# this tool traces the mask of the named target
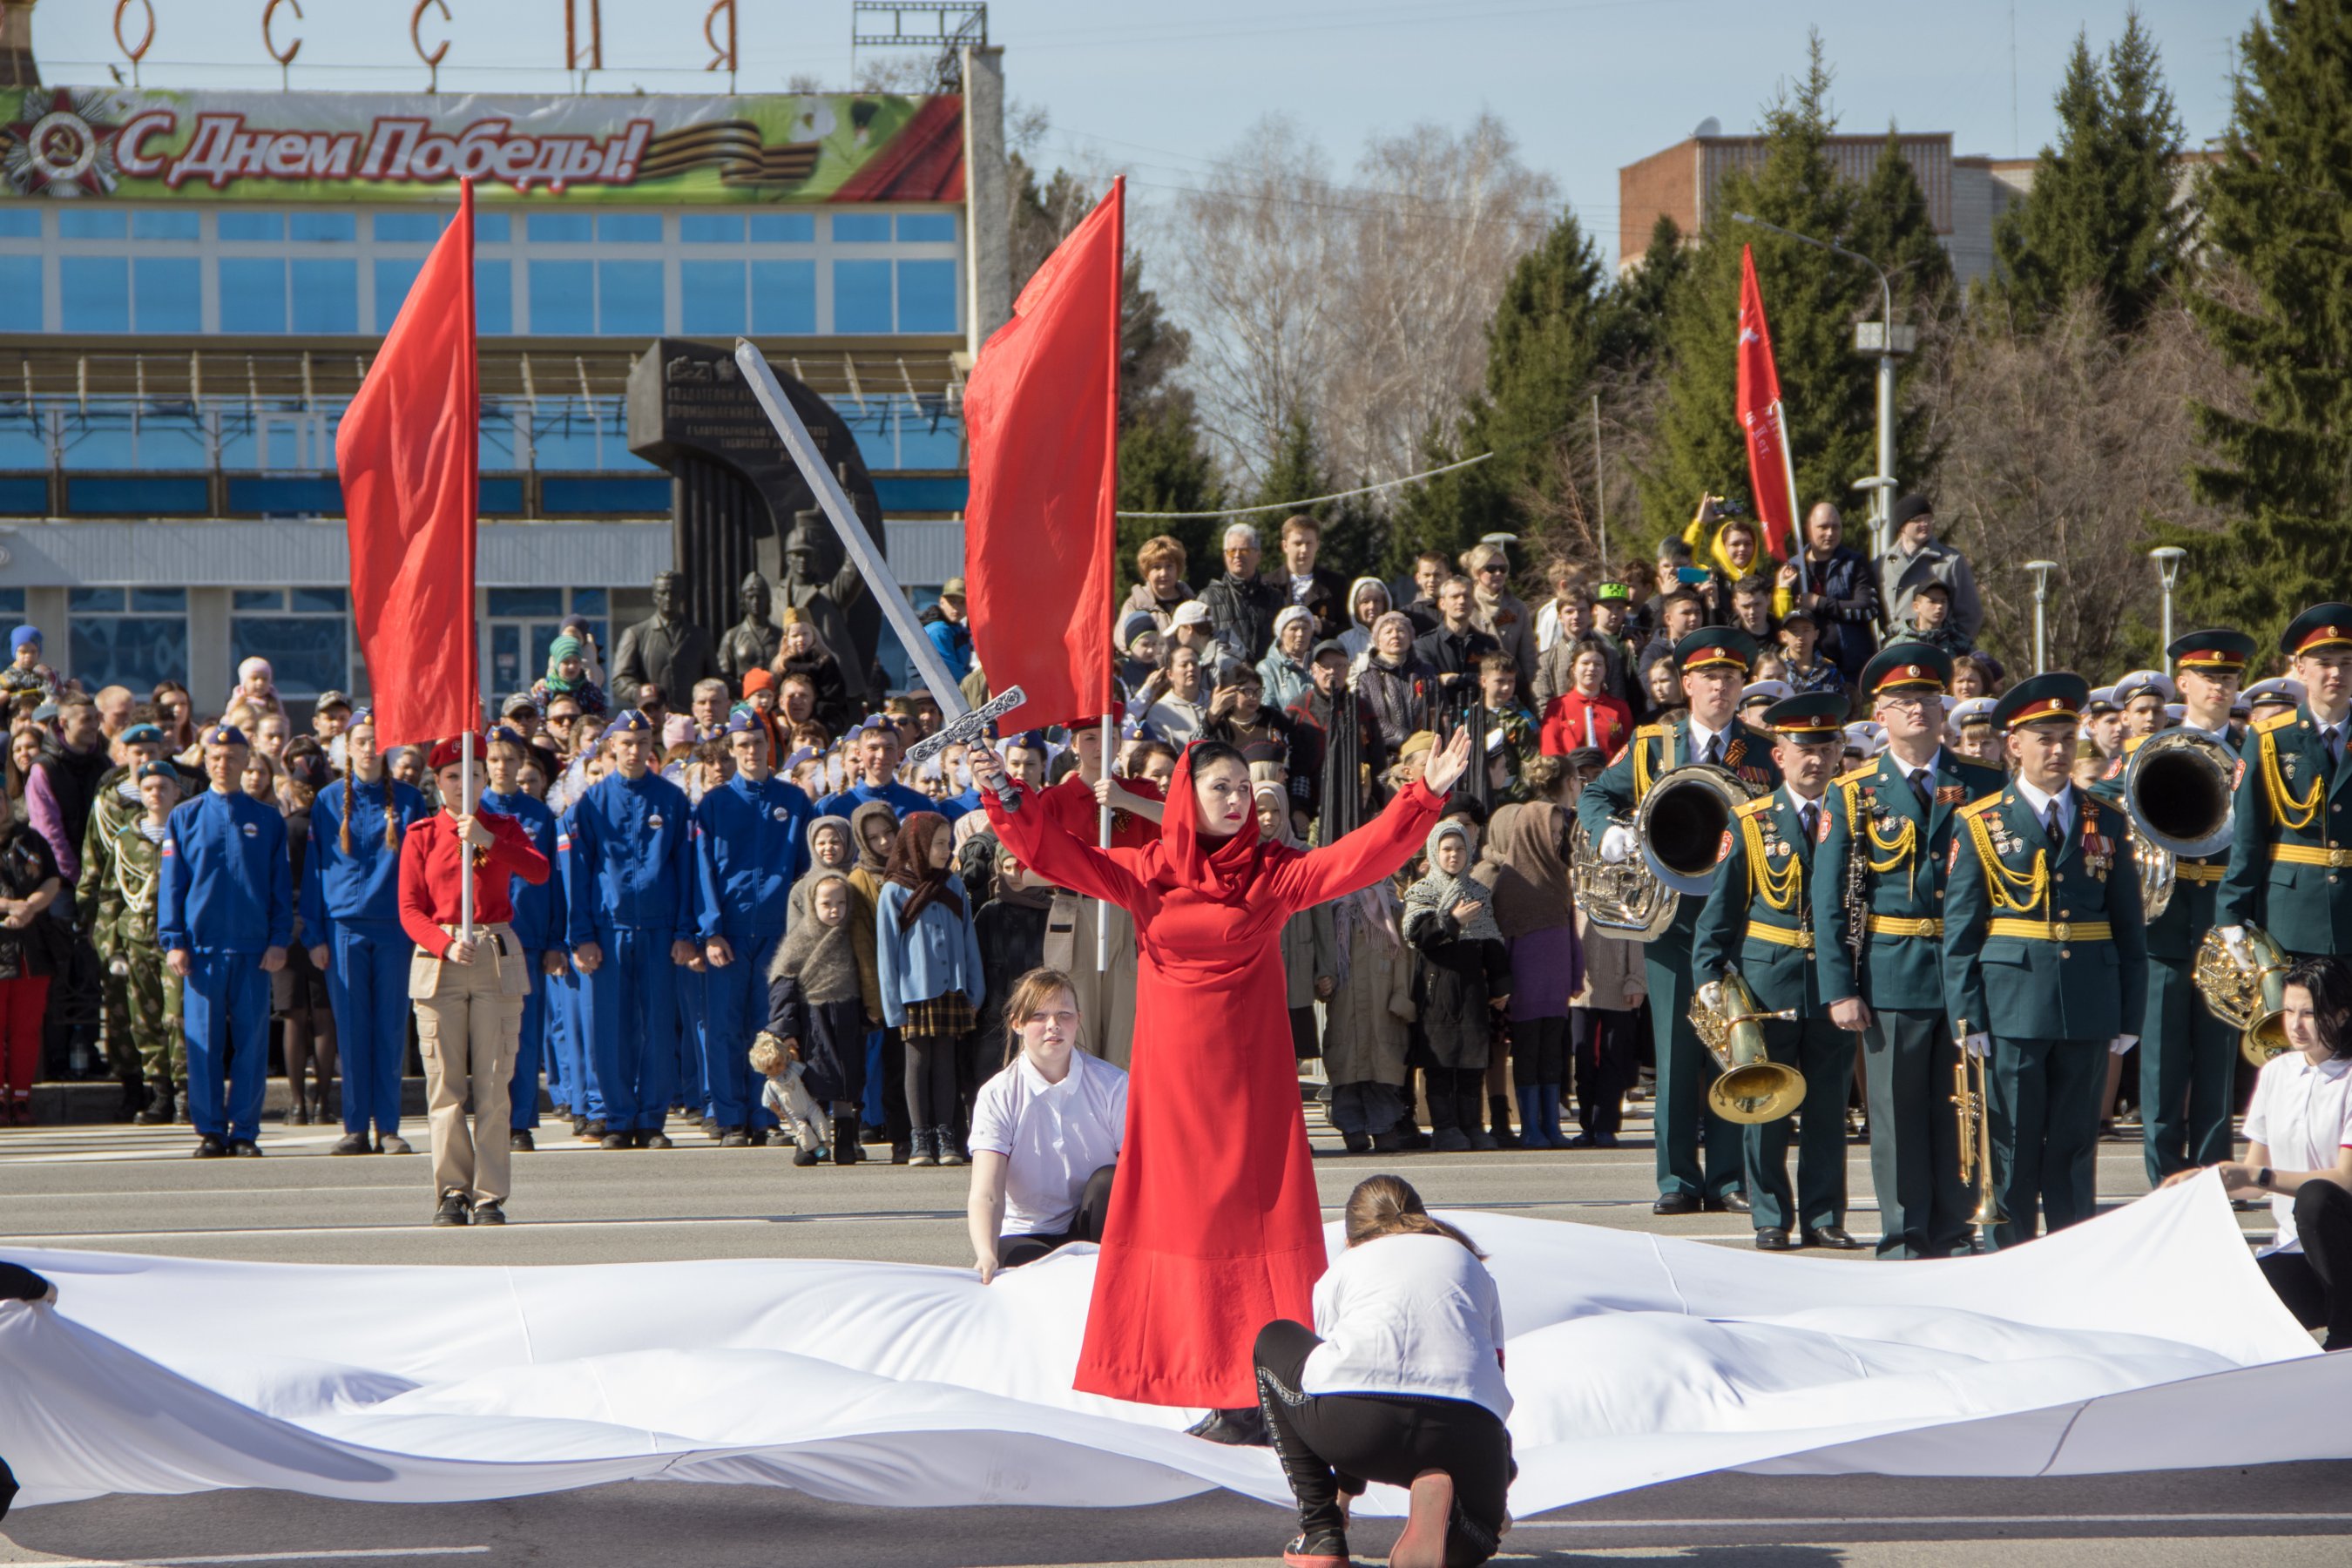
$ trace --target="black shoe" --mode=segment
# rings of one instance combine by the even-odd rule
[[[599,1141],[600,1149],[610,1151],[626,1150],[634,1147],[634,1142],[630,1134],[624,1132],[606,1132]]]
[[[152,1096],[146,1104],[134,1114],[133,1121],[137,1125],[169,1125],[173,1119],[175,1096],[173,1086],[168,1082],[159,1082],[154,1085]]]
[[[1311,1537],[1304,1534],[1296,1537],[1285,1549],[1281,1559],[1286,1568],[1353,1568],[1344,1534],[1333,1532],[1318,1532]]]
[[[1187,1431],[1187,1435],[1230,1446],[1272,1447],[1262,1411],[1257,1405],[1233,1409],[1214,1409]]]
[[[1371,1135],[1369,1141],[1370,1152],[1377,1153],[1390,1153],[1410,1152],[1412,1145],[1402,1131],[1391,1129],[1385,1131]]]
[[[1696,1194],[1682,1192],[1660,1195],[1654,1203],[1653,1213],[1658,1215],[1681,1215],[1702,1212],[1702,1202]]]
[[[1344,1131],[1342,1135],[1343,1146],[1346,1152],[1352,1154],[1362,1154],[1373,1152],[1375,1145],[1371,1137],[1360,1131]]]
[[[1775,1251],[1795,1250],[1799,1245],[1790,1238],[1789,1231],[1783,1226],[1759,1227],[1755,1233],[1755,1245],[1759,1250]]]
[[[331,1149],[331,1153],[337,1156],[370,1154],[373,1151],[365,1133],[347,1133]]]
[[[379,1134],[377,1148],[379,1152],[395,1155],[407,1155],[414,1152],[407,1141],[396,1132]]]
[[[1622,1146],[1617,1133],[1610,1132],[1597,1132],[1591,1135],[1592,1147],[1612,1151]]]
[[[487,1225],[502,1226],[506,1221],[501,1200],[488,1200],[474,1205],[471,1211],[470,1223],[478,1226]]]
[[[464,1226],[469,1223],[467,1200],[463,1194],[453,1191],[442,1196],[435,1212],[431,1223],[435,1227]]]
[[[193,1152],[194,1158],[204,1159],[225,1157],[228,1152],[225,1140],[210,1135],[202,1136]]]
[[[890,1164],[902,1166],[909,1164],[912,1159],[913,1150],[911,1142],[903,1142],[891,1144]]]
[[[764,1139],[766,1147],[796,1147],[796,1141],[788,1131],[781,1126],[767,1130]]]
[[[254,1140],[247,1139],[231,1139],[227,1145],[227,1152],[230,1155],[239,1157],[259,1157],[264,1153]]]
[[[750,1147],[752,1142],[747,1128],[740,1127],[727,1128],[720,1141],[722,1147],[730,1148]]]
[[[1864,1248],[1866,1245],[1853,1237],[1842,1226],[1829,1226],[1806,1228],[1803,1233],[1804,1245],[1839,1250],[1856,1250]]]
[[[573,1135],[577,1138],[586,1136],[592,1124],[584,1115],[574,1114],[571,1119],[571,1125]],[[595,1136],[601,1139],[603,1133],[599,1132]]]
[[[707,1115],[699,1119],[699,1128],[703,1134],[715,1142],[722,1139],[727,1130],[719,1127],[714,1117]]]
[[[142,1079],[133,1077],[121,1080],[121,1097],[114,1119],[118,1121],[135,1121],[146,1104],[148,1098],[147,1087]]]
[[[535,1140],[530,1129],[514,1129],[509,1131],[509,1152],[535,1152]]]
[[[610,1132],[609,1125],[602,1119],[594,1119],[579,1125],[575,1134],[586,1142],[603,1142]]]
[[[824,1157],[823,1153],[817,1148],[796,1148],[792,1163],[798,1167],[811,1166],[821,1163]]]
[[[637,1135],[637,1147],[649,1150],[667,1150],[674,1147],[673,1142],[662,1131],[640,1131]]]
[[[1706,1199],[1704,1205],[1706,1212],[1727,1212],[1748,1214],[1752,1213],[1752,1206],[1743,1191],[1732,1189],[1718,1196]]]
[[[310,1118],[307,1106],[298,1096],[290,1105],[285,1118],[286,1125],[310,1125]]]

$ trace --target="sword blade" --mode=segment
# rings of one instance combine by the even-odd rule
[[[957,683],[917,619],[911,605],[885,562],[761,353],[750,341],[738,338],[733,359],[859,571],[928,689],[949,720],[961,718],[971,710]]]

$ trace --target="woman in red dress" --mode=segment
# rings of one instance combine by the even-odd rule
[[[1327,1260],[1297,1079],[1278,934],[1289,916],[1391,876],[1419,848],[1469,760],[1467,731],[1457,732],[1378,818],[1328,847],[1306,852],[1259,840],[1247,764],[1230,747],[1208,742],[1190,747],[1171,782],[1160,838],[1140,849],[1102,850],[1073,836],[1040,808],[1006,812],[993,792],[1004,774],[1000,758],[981,745],[968,758],[1000,838],[1022,862],[1066,888],[1118,904],[1133,915],[1139,942],[1139,972],[1126,1139],[1118,1168],[1075,1384],[1078,1391],[1152,1405],[1211,1408],[1196,1433],[1225,1441],[1251,1441],[1257,1393],[1250,1351],[1258,1330],[1273,1320],[1310,1321],[1312,1288]]]

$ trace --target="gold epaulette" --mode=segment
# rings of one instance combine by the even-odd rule
[[[1775,798],[1774,794],[1768,794],[1741,804],[1735,808],[1735,815],[1742,818],[1760,816],[1771,808]]]
[[[1979,815],[2000,802],[2003,792],[1996,790],[1960,807],[1960,814],[1969,816]]]
[[[2255,722],[2252,726],[2252,732],[2265,734],[2292,726],[2299,721],[2300,714],[2298,710],[2287,710]]]
[[[1832,784],[1841,786],[1874,776],[1878,771],[1879,764],[1874,760],[1833,778]]]
[[[2133,736],[2125,739],[2120,757],[2126,759],[2131,756],[2147,737],[2140,736]]]
[[[1667,732],[1667,727],[1661,724],[1649,724],[1638,727],[1633,737],[1637,740],[1653,740],[1664,738]]]

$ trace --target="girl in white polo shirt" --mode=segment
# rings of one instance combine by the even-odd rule
[[[2269,1194],[2277,1226],[2275,1241],[2256,1259],[2283,1302],[2306,1329],[2327,1329],[2326,1351],[2352,1349],[2352,969],[2336,958],[2301,961],[2287,975],[2284,989],[2284,1025],[2290,1048],[2274,1057],[2261,1071],[2242,1127],[2249,1147],[2245,1159],[2215,1165],[2231,1192],[2259,1191]],[[2174,1184],[2202,1173],[2195,1169],[2176,1174],[2164,1184]]]
[[[1081,1025],[1071,978],[1056,969],[1038,968],[1020,977],[1008,995],[1003,1018],[1009,1039],[1018,1044],[1003,1068],[981,1086],[971,1120],[971,1177],[968,1205],[970,1235],[982,1284],[1004,1268],[1028,1264],[1071,1242],[1100,1242],[1126,1122],[1127,1075],[1116,1067],[1078,1048]]]
[[[1516,1468],[1505,1421],[1512,1405],[1504,1373],[1504,1329],[1498,1293],[1475,1246],[1459,1229],[1430,1216],[1415,1191],[1399,1177],[1380,1174],[1357,1185],[1344,1210],[1347,1249],[1314,1288],[1315,1331],[1286,1319],[1268,1323],[1256,1337],[1254,1357],[1265,1420],[1299,1507],[1301,1532],[1283,1555],[1287,1568],[1348,1568],[1347,1501],[1376,1480],[1409,1489],[1411,1515],[1388,1560],[1392,1568],[1471,1568],[1493,1556],[1507,1526],[1507,1492]]]

